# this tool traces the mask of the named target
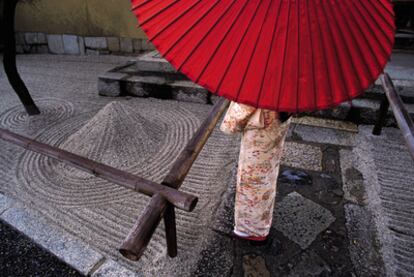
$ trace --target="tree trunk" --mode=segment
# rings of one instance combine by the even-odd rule
[[[3,16],[2,33],[4,41],[4,50],[3,63],[6,74],[11,85],[20,99],[26,110],[29,115],[35,115],[40,113],[23,81],[20,76],[17,70],[16,63],[16,49],[14,29],[14,22],[16,6],[18,1],[16,0],[4,0],[3,3]]]

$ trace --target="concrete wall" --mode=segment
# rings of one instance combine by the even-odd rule
[[[52,34],[74,34],[82,36],[93,36],[106,37],[113,36],[118,37],[141,38],[145,38],[145,34],[140,30],[136,28],[137,22],[134,15],[130,10],[130,0],[33,0],[31,1],[23,1],[18,6],[16,14],[16,31],[23,32],[38,32]]]

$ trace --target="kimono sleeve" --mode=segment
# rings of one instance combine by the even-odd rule
[[[228,134],[232,134],[243,131],[249,121],[250,117],[254,114],[257,109],[254,107],[242,104],[231,102],[220,128],[221,131]]]

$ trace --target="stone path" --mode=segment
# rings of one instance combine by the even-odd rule
[[[352,242],[346,224],[345,203],[346,205],[345,193],[342,186],[340,153],[341,149],[351,149],[356,137],[355,129],[346,131],[337,129],[348,129],[349,125],[343,124],[336,129],[331,129],[316,127],[313,119],[302,119],[299,124],[292,127],[288,139],[286,155],[297,157],[306,157],[299,163],[290,163],[291,157],[285,157],[278,184],[277,204],[274,214],[274,222],[269,241],[265,245],[258,246],[254,243],[247,242],[231,239],[233,224],[234,187],[230,187],[226,194],[226,198],[219,210],[216,221],[213,227],[217,235],[216,240],[227,241],[213,244],[207,252],[222,252],[226,248],[227,259],[232,268],[228,269],[226,274],[213,276],[350,276],[358,274],[352,263],[352,253],[348,250]],[[210,260],[199,264],[200,277],[219,267]],[[312,149],[315,155],[302,155]],[[218,246],[222,251],[215,250]]]
[[[232,239],[231,235],[233,220],[234,190],[239,138],[225,135],[216,130],[191,171],[182,190],[200,195],[200,202],[193,213],[178,212],[179,256],[175,259],[167,258],[162,225],[157,231],[143,259],[137,263],[128,262],[118,254],[116,249],[141,211],[148,199],[46,158],[1,142],[0,155],[0,219],[9,223],[84,275],[101,276],[378,276],[409,276],[412,265],[412,190],[410,186],[413,171],[408,159],[404,155],[404,145],[390,143],[400,140],[398,129],[387,129],[384,137],[376,138],[369,135],[369,127],[357,127],[353,123],[307,117],[296,119],[290,131],[284,157],[278,188],[278,199],[270,241],[261,245]],[[28,118],[5,80],[4,74],[0,70],[0,94],[4,96],[0,105],[0,126],[35,138],[42,141],[135,173],[156,181],[162,179],[179,151],[209,111],[210,105],[148,98],[111,98],[98,96],[96,86],[97,75],[129,59],[124,57],[83,57],[39,55],[19,56],[20,71],[43,113],[39,116]]]
[[[304,120],[292,128],[289,138],[290,143],[311,145],[322,150],[321,169],[315,169],[313,161],[294,167],[286,166],[286,159],[279,178],[278,197],[270,240],[266,245],[259,246],[246,242],[231,239],[233,208],[234,188],[230,188],[213,227],[217,234],[216,241],[206,253],[210,257],[219,252],[226,253],[227,264],[231,265],[221,276],[412,276],[414,247],[413,242],[413,206],[414,164],[407,150],[399,130],[392,128],[386,128],[382,137],[371,136],[372,126],[362,126],[357,129],[337,126],[333,129],[324,121],[319,121],[325,128],[314,127],[315,120],[311,118],[311,122]],[[218,265],[210,260],[199,263],[200,276],[216,269]],[[301,155],[293,151],[292,155]]]

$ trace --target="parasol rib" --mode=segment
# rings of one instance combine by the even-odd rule
[[[202,0],[199,0],[195,2],[191,5],[185,10],[180,14],[177,16],[166,25],[160,30],[152,36],[148,38],[150,39],[148,40],[153,40],[157,38],[158,36],[164,32],[169,28],[181,18],[196,7],[196,6],[202,2]]]
[[[219,0],[212,4],[205,13],[200,17],[187,29],[186,29],[184,33],[175,40],[165,52],[164,55],[167,56],[170,51],[189,33],[195,26],[199,24],[201,20],[205,18],[214,8],[215,6],[219,4]]]
[[[363,3],[363,1],[361,1],[357,4],[354,3],[355,11],[358,12],[360,17],[365,24],[361,25],[364,26],[366,26],[368,32],[364,33],[367,35],[368,35],[376,40],[376,45],[380,48],[383,55],[387,55],[387,53],[380,40],[375,34],[377,33],[376,30],[378,30],[376,28],[372,26],[372,21],[367,18],[368,16],[371,20],[371,17],[369,17],[369,12],[364,14],[361,10],[360,5],[358,5]],[[384,31],[382,29],[378,29],[381,33],[382,32]],[[363,9],[366,11],[364,8]]]
[[[233,29],[238,19],[239,21],[239,16],[244,12],[249,0],[245,0],[245,2],[244,4],[235,18],[230,26],[226,31],[222,39],[220,39],[219,45],[215,48],[213,53],[210,56],[208,60],[205,64],[203,68],[199,74],[196,78],[197,83],[201,77],[204,73],[205,71],[208,67],[212,60],[216,55],[218,52],[224,41],[224,40],[227,36]]]
[[[212,27],[210,28],[209,29],[197,43],[189,53],[183,60],[180,64],[177,64],[177,70],[181,70],[183,65],[185,64],[192,55],[200,46],[209,34],[211,34],[211,33],[220,21],[224,15],[228,13],[232,7],[236,2],[237,1],[233,0],[231,4],[225,9],[223,13],[219,15],[219,17],[214,23]]]
[[[361,49],[363,45],[369,45],[369,42],[368,42],[366,33],[362,30],[362,26],[358,28],[361,24],[357,24],[353,22],[358,22],[359,14],[358,16],[353,13],[357,12],[352,7],[348,6],[349,1],[344,1],[344,6],[348,7],[349,14],[352,18],[352,20],[348,22],[354,23],[354,30],[355,30],[361,35],[359,36],[362,41],[358,44],[360,50]],[[369,47],[367,47],[368,52],[371,54],[372,59],[376,65],[376,66],[380,66],[373,48]],[[376,78],[374,76],[373,78],[372,70],[365,71],[370,73],[371,80],[372,79]],[[366,51],[363,55],[363,57],[367,57]],[[371,68],[368,66],[368,62],[366,62],[368,68]],[[366,61],[366,58],[364,58],[364,61]]]
[[[179,0],[175,0],[175,1],[169,4],[162,9],[161,9],[156,13],[152,15],[152,16],[144,20],[141,24],[144,25],[156,17],[161,14],[174,5],[179,2]]]
[[[247,79],[247,77],[246,79],[247,73],[251,67],[250,66],[257,49],[257,47],[254,47],[252,52],[250,54],[249,60],[243,74],[243,76],[241,80],[241,82],[237,91],[237,95],[235,99],[236,103],[238,101],[240,94]],[[257,45],[263,33],[263,30],[266,20],[268,20],[268,15],[270,10],[269,8],[272,2],[271,0],[269,2],[268,0],[268,5],[266,9],[266,13],[260,25],[260,29],[256,38],[254,45]]]
[[[225,72],[221,77],[218,85],[216,90],[214,91],[220,96],[225,96],[224,93],[220,93],[220,89],[226,76],[229,71],[229,69],[233,63],[236,56],[241,46],[243,41],[247,34],[249,29],[251,26],[257,14],[260,4],[260,2],[258,1],[254,12],[252,17],[251,17],[247,26],[243,33],[242,37],[241,37],[235,50],[236,51],[234,51],[229,63],[226,66],[226,70],[223,72]]]
[[[269,48],[268,57],[272,56],[271,55],[272,49],[273,51],[276,46],[275,44],[274,46],[276,36],[276,32],[278,24],[280,18],[280,14],[281,10],[282,2],[280,2],[278,7],[277,18],[276,16],[276,21],[273,27],[272,38],[271,43]],[[262,78],[258,96],[257,97],[257,101],[255,102],[259,102],[263,91],[264,83],[267,71],[268,73],[269,71],[268,69],[270,64],[270,59],[267,59],[266,62],[265,71]]]
[[[277,99],[276,106],[279,110],[281,91],[283,83],[283,75],[284,71],[282,70],[280,70],[279,84],[277,92]],[[285,44],[283,49],[283,53],[282,68],[284,68],[286,63],[286,57],[288,41],[289,37],[289,33],[288,28],[286,28],[285,33]],[[288,4],[287,15],[288,13],[287,22],[287,26],[289,25],[290,19],[290,15],[291,3],[289,0]]]
[[[341,82],[341,88],[345,88],[345,91],[342,90],[343,95],[345,100],[351,100],[348,93],[351,89],[348,87],[349,83],[345,81],[344,77],[345,75],[344,70],[344,66],[342,66],[343,62],[339,56],[338,43],[336,39],[335,40],[336,36],[333,35],[333,32],[331,24],[326,24],[328,30],[327,34],[331,43],[335,58],[332,62],[334,63],[334,66],[338,72],[340,77],[339,79]],[[321,10],[323,14],[326,21],[327,22],[338,22],[335,20],[329,20],[328,15],[326,14],[330,14],[332,13],[327,13],[326,10],[325,5],[323,5]],[[326,6],[330,6],[330,2],[329,1],[326,5]],[[349,76],[354,77],[355,75],[356,74],[352,74]]]

